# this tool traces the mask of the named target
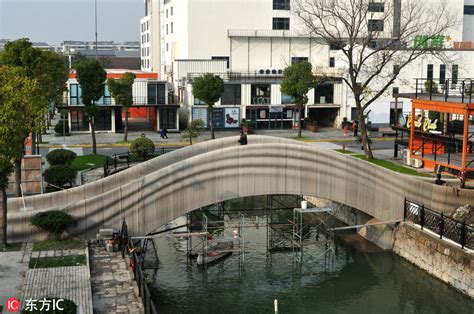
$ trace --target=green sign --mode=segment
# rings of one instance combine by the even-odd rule
[[[414,47],[417,48],[422,49],[426,49],[431,48],[440,49],[444,48],[445,42],[445,36],[437,35],[433,36],[425,35],[416,35],[414,41]]]

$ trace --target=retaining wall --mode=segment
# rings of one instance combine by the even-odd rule
[[[423,230],[409,222],[402,222],[395,229],[394,238],[395,236],[393,251],[397,254],[439,279],[473,298],[474,298],[474,276],[473,272],[474,266],[474,252],[461,249],[461,247],[449,241],[440,239],[437,235],[429,231]]]

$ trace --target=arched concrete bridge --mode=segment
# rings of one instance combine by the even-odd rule
[[[450,187],[438,186],[416,178],[396,173],[355,158],[309,144],[286,139],[263,136],[250,136],[248,146],[238,146],[236,136],[205,142],[180,149],[136,166],[117,174],[89,184],[64,191],[25,198],[25,206],[21,198],[8,199],[8,237],[10,241],[40,239],[45,235],[29,224],[30,217],[38,212],[50,209],[62,209],[80,221],[73,234],[93,239],[99,228],[119,228],[122,218],[126,218],[131,234],[142,235],[155,230],[167,222],[197,208],[227,200],[247,196],[277,194],[291,194],[321,197],[356,208],[382,221],[402,218],[405,197],[434,209],[443,210],[465,204],[474,205],[474,191],[460,190]]]

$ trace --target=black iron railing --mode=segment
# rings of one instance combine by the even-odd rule
[[[406,200],[405,199],[404,215],[404,219],[412,222],[421,226],[421,230],[425,228],[439,235],[440,239],[447,238],[461,245],[462,248],[474,249],[474,228],[464,222],[459,221],[450,217],[445,216],[443,213],[439,213],[419,204]]]
[[[134,279],[137,283],[139,295],[142,299],[145,314],[154,314],[158,313],[152,299],[150,289],[149,289],[143,268],[143,264],[142,257],[137,255],[133,250],[133,253],[129,253],[134,247],[133,241],[128,234],[128,227],[124,218],[122,225],[121,234],[120,249],[122,253],[122,258],[128,257],[131,265],[133,265],[132,269],[134,274]]]
[[[113,173],[129,168],[131,165],[145,161],[162,155],[183,147],[180,146],[178,147],[162,147],[156,148],[152,153],[151,151],[146,159],[144,159],[137,155],[130,152],[123,153],[114,155],[104,161],[103,169],[104,171],[104,177],[106,177]]]
[[[467,103],[472,103],[472,95],[474,92],[474,80],[469,78],[461,79],[462,78],[454,79],[444,79],[440,78],[436,79],[417,78],[415,81],[415,98],[427,98],[431,100],[440,100]],[[404,93],[399,94],[403,95]]]

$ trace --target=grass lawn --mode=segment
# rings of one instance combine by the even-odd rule
[[[63,240],[47,240],[39,242],[34,243],[33,246],[33,250],[36,251],[57,250],[78,249],[84,249],[85,245],[83,241],[79,240],[71,239],[67,239]]]
[[[346,149],[345,150],[341,149],[337,149],[334,151],[340,152],[338,153],[349,154],[354,154],[354,152]]]
[[[100,155],[86,155],[84,156],[77,156],[74,160],[72,164],[72,168],[78,171],[80,171],[93,168],[102,167],[106,158],[111,158],[106,156]]]
[[[20,251],[22,246],[22,242],[18,242],[16,243],[8,243],[6,247],[2,250],[6,252],[16,251]]]
[[[414,169],[409,168],[392,162],[390,161],[378,159],[366,160],[365,155],[361,154],[355,154],[350,156],[364,160],[396,172],[405,174],[410,175],[425,177],[431,177],[431,175],[424,173],[419,172]]]
[[[29,268],[46,268],[57,267],[76,266],[87,265],[86,255],[68,255],[70,256],[47,257],[31,258],[29,264]]]

